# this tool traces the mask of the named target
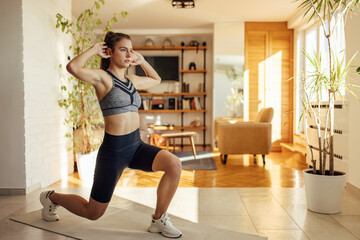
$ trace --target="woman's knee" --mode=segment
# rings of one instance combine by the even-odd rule
[[[169,173],[173,173],[180,174],[182,169],[182,165],[180,159],[171,153],[167,151],[163,150],[162,152],[161,150],[154,160],[153,165],[152,164],[153,171],[163,171]]]
[[[88,216],[86,217],[90,220],[94,220],[93,221],[97,220],[102,217],[105,211],[99,210],[92,210],[88,212]]]
[[[86,207],[87,214],[86,215],[89,220],[97,220],[101,217],[102,217],[106,210],[109,204],[110,203],[104,203],[98,202],[91,197],[89,202]]]
[[[171,165],[170,163],[168,171],[172,172],[176,174],[180,175],[182,170],[182,164],[179,158],[175,156],[173,156],[170,161],[171,161]]]

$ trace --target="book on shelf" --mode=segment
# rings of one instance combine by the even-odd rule
[[[203,92],[203,87],[201,83],[199,83],[197,90],[197,92]]]
[[[183,107],[181,99],[177,99],[177,102],[176,109],[183,109],[183,108],[182,105]]]
[[[201,106],[199,97],[195,97],[194,100],[196,109],[199,110],[201,110]]]
[[[189,87],[190,85],[186,83],[183,82],[182,85],[182,92],[189,92]]]
[[[177,109],[176,106],[176,104],[177,102],[175,98],[169,98],[168,101],[168,108],[169,110],[173,110]]]
[[[185,110],[201,110],[201,107],[199,97],[193,97],[189,98],[184,98],[182,101],[182,109]]]
[[[164,98],[161,96],[154,96],[152,99],[152,105],[151,103],[152,109],[164,109]]]
[[[142,109],[146,110],[150,110],[149,107],[149,101],[151,100],[147,99],[142,99],[142,107],[143,105]]]

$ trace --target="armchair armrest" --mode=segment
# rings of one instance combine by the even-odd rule
[[[233,124],[226,122],[218,124],[218,137],[217,141],[220,154],[267,154],[271,151],[272,143],[271,139],[272,137],[271,131],[272,127],[271,123],[259,122],[237,122]]]

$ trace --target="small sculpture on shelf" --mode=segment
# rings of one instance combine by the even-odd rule
[[[200,125],[200,121],[198,116],[195,120],[190,123],[190,126],[195,127],[199,127]]]
[[[172,44],[171,40],[167,38],[167,40],[166,38],[163,42],[163,47],[168,47],[172,46]]]
[[[151,47],[155,46],[155,45],[154,41],[150,38],[147,38],[145,42],[145,46],[147,47]]]
[[[193,40],[189,43],[189,47],[190,46],[196,47],[196,53],[198,53],[198,51],[200,43],[198,41],[194,40]]]
[[[195,62],[190,62],[189,66],[189,70],[196,70],[196,66]]]
[[[193,46],[198,47],[200,45],[198,41],[194,40],[192,40],[191,42],[190,40],[189,46]]]

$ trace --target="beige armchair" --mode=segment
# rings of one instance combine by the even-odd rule
[[[260,111],[255,122],[228,121],[224,122],[219,122],[215,124],[215,139],[223,162],[225,165],[229,154],[252,154],[256,157],[256,154],[261,154],[265,165],[265,154],[270,153],[272,146],[272,126],[271,122],[273,117],[274,112],[273,108],[262,108]]]

